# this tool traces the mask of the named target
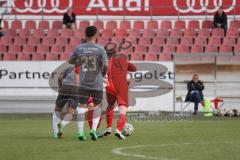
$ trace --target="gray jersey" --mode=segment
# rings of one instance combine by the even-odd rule
[[[103,66],[107,66],[107,61],[108,63],[106,52],[104,48],[96,44],[92,43],[85,43],[80,45],[79,45],[70,57],[73,63],[79,65],[79,73],[80,71],[79,77],[80,83],[80,87],[87,90],[102,90],[103,88],[103,76],[102,72]],[[71,81],[73,77],[70,73],[69,78],[70,82]]]

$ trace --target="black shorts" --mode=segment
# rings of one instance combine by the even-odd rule
[[[68,107],[75,109],[77,108],[78,104],[78,98],[77,98],[73,96],[66,95],[60,94],[58,94],[56,101],[56,107],[59,107],[57,108],[62,109],[67,103],[68,105]]]
[[[101,90],[93,90],[81,89],[80,87],[79,93],[80,91],[79,98],[79,103],[82,104],[88,104],[88,100],[90,96],[91,98],[92,96],[93,100],[94,105],[97,105],[102,103],[103,95],[103,91]]]

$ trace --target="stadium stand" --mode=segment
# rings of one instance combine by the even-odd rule
[[[240,20],[234,20],[230,21],[230,26],[225,36],[223,29],[212,29],[212,21],[208,20],[201,21],[191,20],[187,22],[183,20],[178,20],[174,22],[166,20],[160,22],[156,20],[149,20],[147,21],[137,20],[132,23],[126,19],[118,22],[113,20],[109,21],[95,20],[97,21],[80,21],[77,30],[63,29],[62,31],[62,21],[53,21],[51,26],[49,21],[44,20],[38,21],[28,20],[24,23],[19,20],[12,21],[3,21],[6,25],[5,36],[2,37],[0,41],[0,52],[2,61],[3,60],[65,60],[67,55],[71,53],[78,44],[82,43],[84,36],[84,29],[88,26],[94,24],[99,30],[99,37],[97,42],[102,45],[106,44],[110,41],[119,44],[124,40],[131,41],[134,47],[122,52],[131,56],[131,58],[138,60],[164,60],[171,59],[171,55],[175,52],[180,53],[220,53],[218,52],[227,53],[231,52],[234,55],[239,55],[240,51],[240,40],[239,36]],[[47,54],[43,56],[32,56],[36,53]],[[47,55],[53,51],[58,57]],[[132,56],[137,54],[144,55],[141,59],[139,55],[135,56]],[[23,53],[23,55],[19,56],[17,55]],[[7,53],[11,53],[8,56]]]

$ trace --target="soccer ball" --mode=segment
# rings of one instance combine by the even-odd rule
[[[135,129],[134,128],[132,124],[128,123],[126,123],[123,129],[122,134],[126,136],[128,136],[132,135]]]

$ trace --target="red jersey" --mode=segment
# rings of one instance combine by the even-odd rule
[[[108,84],[106,88],[107,94],[111,94],[112,96],[107,95],[108,104],[109,103],[113,103],[117,100],[119,105],[123,105],[128,106],[128,82],[127,77],[128,71],[132,71],[132,72],[136,71],[136,69],[135,65],[134,65],[128,61],[126,56],[122,54],[118,54],[113,57],[109,59],[108,74]]]

